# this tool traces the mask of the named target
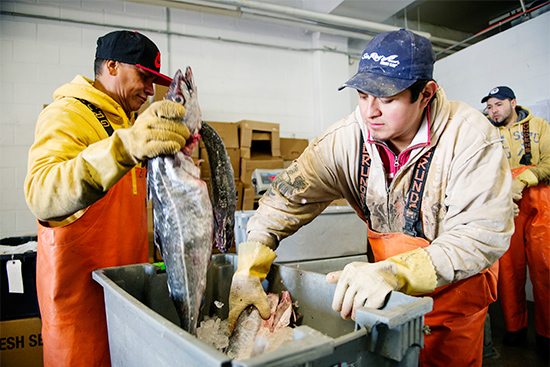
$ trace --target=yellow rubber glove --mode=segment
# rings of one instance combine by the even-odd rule
[[[427,253],[422,248],[411,251],[398,255],[376,263],[354,262],[345,266],[343,271],[328,273],[325,279],[330,283],[338,283],[335,292],[332,305],[333,311],[340,312],[343,319],[355,318],[355,311],[361,307],[380,308],[384,306],[386,296],[392,291],[400,291],[409,295],[430,293],[436,288],[436,275],[434,267]]]
[[[128,129],[119,129],[115,131],[125,149],[134,159],[136,164],[141,161],[161,155],[167,155],[174,154],[180,150],[185,144],[190,135],[188,128],[182,123],[182,119],[185,113],[185,108],[181,105],[172,101],[164,100],[155,102],[148,107],[143,113],[138,116],[134,125]]]
[[[514,218],[518,216],[520,211],[519,208],[519,206],[514,202],[513,202]]]
[[[514,201],[520,201],[522,197],[522,193],[523,189],[528,185],[526,183],[516,178],[512,182],[512,197]]]
[[[229,298],[229,313],[228,320],[231,332],[239,316],[244,309],[250,305],[254,305],[259,311],[261,316],[265,319],[269,318],[270,314],[270,308],[266,293],[264,291],[261,282],[265,279],[276,256],[273,250],[266,246],[258,242],[244,242],[239,245],[238,252],[238,266],[237,270],[233,276]]]

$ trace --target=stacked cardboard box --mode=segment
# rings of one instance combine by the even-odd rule
[[[254,155],[265,155],[275,157],[281,157],[279,130],[279,124],[247,120],[242,120],[238,122],[240,130],[240,140],[241,158],[250,159]]]
[[[248,120],[242,120],[238,122],[223,122],[207,121],[218,133],[223,141],[234,171],[237,201],[237,210],[254,210],[260,197],[256,196],[252,183],[252,172],[256,169],[279,169],[287,167],[291,161],[297,158],[308,145],[308,141],[304,139],[297,139],[279,138],[279,124]],[[210,194],[210,167],[205,146],[201,139],[192,156],[200,169],[201,179],[207,183]],[[149,256],[151,263],[162,259],[153,244],[153,231],[152,208],[149,202]],[[155,94],[152,101],[162,100],[167,92],[167,87],[155,85]],[[135,115],[138,115],[150,105],[146,102]]]
[[[241,161],[241,171],[240,178],[244,186],[242,210],[252,210],[256,208],[259,197],[255,195],[255,191],[252,185],[252,173],[257,169],[279,169],[284,168],[284,162],[281,156],[279,128],[280,124],[248,120],[241,120],[239,122]]]
[[[285,168],[293,160],[299,157],[308,144],[308,139],[301,139],[279,138],[279,124],[248,120],[242,120],[236,123],[220,122],[208,122],[218,133],[223,141],[231,161],[235,174],[238,198],[238,210],[251,210],[256,209],[258,198],[252,185],[252,173],[257,169],[278,169]],[[201,178],[208,183],[210,178],[208,160],[204,143],[201,142],[199,158],[201,167]]]
[[[237,123],[218,122],[206,121],[219,135],[222,139],[233,168],[235,178],[238,179],[240,170],[240,157],[238,127]],[[201,138],[199,146],[200,153],[199,154],[201,173],[201,178],[204,180],[210,180],[210,167],[206,150],[204,143]]]
[[[281,157],[284,161],[284,167],[287,168],[294,160],[298,158],[307,147],[309,143],[307,139],[298,139],[284,138],[280,138]]]

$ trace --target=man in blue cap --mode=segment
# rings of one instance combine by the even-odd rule
[[[143,163],[148,159],[163,154],[172,154],[183,148],[190,133],[179,121],[185,113],[184,107],[172,101],[159,101],[150,106],[133,122],[129,117],[131,112],[138,110],[154,92],[153,83],[169,86],[171,79],[160,73],[161,62],[159,50],[152,41],[140,33],[128,31],[114,31],[97,39],[95,66],[95,80],[90,80],[80,75],[54,92],[54,101],[45,108],[38,118],[34,143],[30,149],[25,189],[27,204],[38,220],[37,291],[42,322],[44,366],[110,366],[110,358],[102,287],[92,280],[91,272],[96,269],[148,261],[148,244],[146,198],[146,169]]]
[[[335,199],[345,198],[367,224],[370,262],[355,262],[347,265],[343,271],[327,274],[327,281],[337,284],[331,307],[345,319],[354,317],[359,307],[381,308],[391,290],[413,295],[430,295],[434,300],[434,310],[426,315],[425,349],[420,351],[420,366],[482,366],[484,325],[489,304],[496,299],[497,273],[495,263],[506,250],[513,230],[513,210],[510,192],[511,178],[498,133],[481,113],[464,103],[449,101],[433,79],[434,54],[429,40],[404,29],[378,34],[367,46],[362,55],[357,74],[341,86],[356,89],[358,93],[358,106],[355,111],[330,127],[314,140],[297,160],[274,180],[247,226],[247,240],[238,246],[238,267],[231,286],[229,323],[233,325],[244,308],[253,303],[265,319],[269,316],[269,306],[261,284],[276,256],[274,252],[280,241],[314,219]]]
[[[506,86],[499,86],[494,88],[482,99],[481,103],[487,103],[487,111],[491,122],[498,127],[504,143],[504,149],[514,178],[512,184],[512,195],[519,212],[515,219],[515,231],[512,237],[509,249],[500,260],[498,291],[500,304],[503,311],[505,325],[504,344],[513,346],[523,344],[527,339],[528,314],[525,289],[527,269],[529,267],[529,276],[532,283],[535,308],[536,344],[541,353],[548,358],[550,346],[550,188],[550,126],[545,119],[532,115],[529,110],[518,105],[515,94],[512,89]]]

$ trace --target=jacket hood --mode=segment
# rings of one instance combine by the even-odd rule
[[[529,109],[523,107],[518,105],[517,107],[516,105],[516,112],[518,116],[518,118],[516,122],[513,124],[520,124],[530,120],[533,116],[530,111]]]
[[[126,114],[125,113],[122,108],[116,101],[106,94],[94,87],[94,82],[91,80],[80,75],[77,75],[71,82],[63,85],[54,92],[53,96],[56,101],[66,98],[79,98],[87,100],[101,109],[105,113],[107,118],[113,123],[122,125]]]

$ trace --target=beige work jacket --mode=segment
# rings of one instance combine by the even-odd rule
[[[435,267],[439,286],[455,282],[475,274],[491,266],[507,250],[514,227],[511,191],[511,174],[497,129],[478,111],[464,103],[448,100],[440,87],[430,107],[429,125],[430,131],[430,146],[422,147],[413,150],[408,161],[396,174],[388,187],[383,165],[375,143],[366,143],[371,161],[367,195],[367,203],[371,216],[370,229],[381,233],[401,232],[405,222],[403,212],[410,186],[415,163],[432,146],[437,144],[425,186],[421,210],[421,218],[425,237],[431,243],[426,249]],[[366,127],[357,110],[333,125],[312,141],[302,155],[284,172],[279,175],[272,186],[260,201],[258,209],[248,223],[248,240],[261,242],[275,249],[280,241],[314,219],[335,199],[344,197],[361,218],[366,219],[361,208],[358,177],[360,162],[360,133],[367,139]]]

